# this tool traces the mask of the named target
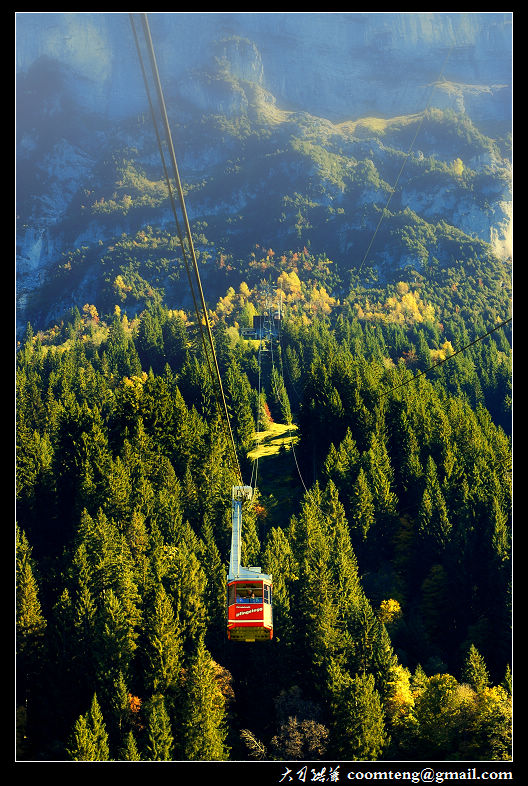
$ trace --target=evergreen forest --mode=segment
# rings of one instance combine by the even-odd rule
[[[511,344],[509,263],[497,259],[482,242],[459,247],[450,226],[438,224],[435,231],[461,255],[449,267],[429,256],[421,270],[400,270],[395,279],[379,278],[374,267],[343,277],[334,261],[303,246],[279,252],[258,244],[244,260],[217,255],[207,263],[226,271],[225,290],[209,304],[209,316],[228,409],[244,479],[256,479],[256,496],[244,509],[242,562],[274,575],[274,637],[268,643],[231,643],[226,634],[226,580],[231,534],[231,489],[238,483],[193,309],[171,308],[165,289],[170,270],[178,271],[178,247],[162,231],[147,227],[136,235],[124,235],[100,257],[106,283],[99,303],[73,307],[45,330],[28,323],[16,355],[16,510],[17,758],[36,761],[483,761],[512,759],[511,456]],[[262,345],[251,332],[254,318],[270,305],[281,310],[278,328]],[[399,214],[399,236],[418,247],[427,226],[409,211]],[[83,263],[81,249],[64,262],[70,272]],[[153,259],[164,268],[163,281],[156,279]]]

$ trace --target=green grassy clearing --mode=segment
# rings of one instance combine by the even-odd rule
[[[257,485],[261,499],[267,511],[267,518],[273,525],[286,527],[290,516],[294,511],[301,494],[302,488],[295,462],[294,447],[299,439],[296,425],[272,423],[265,431],[258,432],[255,436],[256,441],[258,435],[258,444],[247,456],[253,461],[258,460],[258,468]]]
[[[267,430],[255,433],[255,440],[258,446],[248,453],[248,457],[253,461],[260,458],[278,454],[282,447],[289,451],[294,443],[298,442],[298,437],[294,434],[298,427],[293,424],[289,425],[285,424],[271,423]]]

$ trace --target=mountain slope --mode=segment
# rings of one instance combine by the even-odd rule
[[[419,270],[432,256],[445,266],[470,253],[509,255],[511,227],[511,177],[507,136],[508,112],[492,110],[500,81],[462,90],[460,81],[445,81],[399,104],[414,107],[412,113],[389,115],[394,102],[385,102],[381,115],[358,116],[356,96],[349,96],[347,120],[335,104],[326,117],[292,108],[292,92],[286,102],[268,89],[271,83],[285,96],[273,67],[286,62],[283,48],[270,55],[275,39],[264,35],[271,21],[261,19],[257,42],[217,29],[210,19],[202,19],[204,37],[220,34],[208,54],[186,60],[189,71],[169,60],[156,14],[152,22],[166,76],[166,96],[189,213],[203,260],[228,255],[242,270],[257,242],[279,253],[304,246],[336,259],[337,285],[342,285],[350,270],[373,265],[383,277],[409,266]],[[100,296],[110,275],[122,275],[121,262],[113,258],[117,240],[151,226],[174,236],[174,226],[149,112],[139,111],[132,55],[123,57],[131,73],[130,86],[122,85],[112,32],[125,41],[124,20],[86,19],[83,28],[77,15],[45,15],[58,23],[53,36],[43,23],[33,50],[41,56],[30,64],[26,39],[20,35],[18,89],[17,206],[18,232],[17,286],[20,323],[49,324],[73,304],[88,301],[104,308],[113,306]],[[472,121],[463,94],[486,102],[500,134],[493,139]],[[415,29],[398,39],[394,63],[426,46]],[[314,30],[303,16],[287,57],[313,39]],[[116,102],[105,104],[100,97],[119,86],[129,110],[110,117]],[[59,42],[67,18],[72,42],[84,31],[84,47],[75,52]],[[455,251],[441,239],[441,221],[458,231],[460,250]],[[323,70],[334,60],[321,30],[321,49],[312,54]],[[351,37],[371,25],[362,15],[345,15]],[[459,75],[469,76],[467,54],[457,48],[454,59]],[[421,235],[418,248],[402,236],[402,223]],[[175,306],[184,304],[180,291],[169,287],[166,293]],[[101,51],[107,54],[94,73],[89,54]],[[369,246],[384,207],[388,209],[374,245]],[[482,38],[483,28],[469,26],[463,35]],[[212,284],[219,293],[230,283],[225,276]],[[494,16],[486,30],[505,30]],[[159,266],[159,249],[152,248],[152,263]],[[378,65],[372,71],[359,91],[367,89]],[[315,107],[314,90],[303,104]],[[24,17],[22,30],[30,30],[32,20]],[[362,62],[364,71],[380,53]],[[332,71],[337,86],[343,78],[339,71]],[[505,53],[504,39],[493,51]],[[447,109],[444,97],[455,96]],[[382,90],[375,101],[383,103]]]

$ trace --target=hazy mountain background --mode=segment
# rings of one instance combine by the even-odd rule
[[[181,176],[208,292],[221,295],[230,281],[215,261],[222,255],[232,256],[238,271],[258,244],[277,253],[306,246],[335,260],[334,289],[346,292],[349,273],[367,262],[382,278],[422,270],[426,262],[448,267],[470,254],[491,253],[503,260],[511,254],[511,13],[274,13],[150,13],[149,19],[170,117]],[[17,111],[17,302],[20,327],[29,320],[40,328],[59,318],[69,307],[89,302],[111,311],[116,277],[126,269],[116,255],[116,241],[147,228],[172,233],[174,228],[128,14],[93,12],[23,12],[16,15]],[[151,277],[173,307],[189,303],[183,280],[157,272]],[[389,199],[390,208],[367,258],[363,260],[381,213]],[[130,295],[122,304],[125,309],[140,309],[143,297]],[[148,249],[154,267],[167,250]]]

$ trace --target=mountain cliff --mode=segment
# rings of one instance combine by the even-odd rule
[[[344,258],[344,269],[356,267],[381,210],[389,202],[392,215],[407,210],[426,223],[445,221],[468,237],[490,244],[497,254],[508,254],[511,229],[511,182],[507,136],[511,126],[511,14],[441,13],[155,13],[149,16],[191,218],[204,226],[210,254],[222,250],[244,255],[255,241],[286,249],[306,242]],[[135,233],[145,223],[170,227],[171,217],[127,13],[24,13],[17,15],[17,271],[20,320],[36,316],[31,300],[71,250],[107,246],[124,233]],[[95,296],[99,285],[97,265],[92,261],[75,286],[64,281],[52,308],[38,314],[41,319],[56,318],[73,298]],[[394,267],[422,264],[425,256],[399,248],[388,231],[372,261]],[[442,248],[434,246],[434,256],[442,258]],[[405,174],[398,179],[398,171],[405,160]]]
[[[499,111],[508,105],[511,82],[511,14],[507,13],[201,13],[152,13],[149,18],[162,74],[171,81],[185,80],[188,72],[209,62],[212,56],[227,56],[235,77],[260,84],[275,95],[280,104],[336,120],[376,113],[386,116],[421,111],[425,87],[443,74],[444,81],[436,100],[455,105],[467,104],[477,112],[479,101],[497,105]],[[24,74],[42,57],[51,58],[79,76],[73,88],[80,105],[92,111],[100,111],[115,116],[126,116],[146,105],[127,14],[92,12],[18,14],[17,31],[17,71]],[[220,41],[234,36],[251,43],[223,48]]]

